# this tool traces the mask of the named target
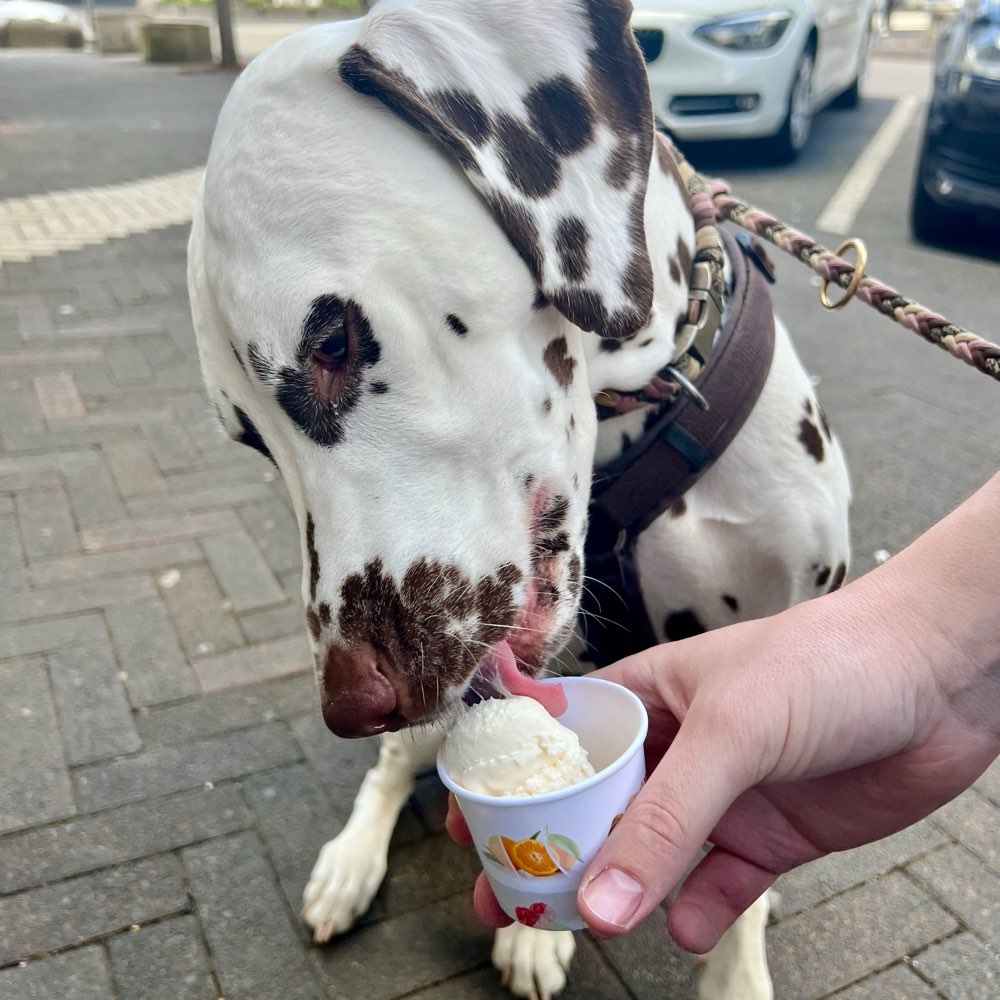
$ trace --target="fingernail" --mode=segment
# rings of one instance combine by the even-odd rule
[[[644,894],[642,885],[629,875],[615,868],[606,868],[586,885],[582,893],[583,899],[590,910],[596,915],[609,923],[625,927],[640,905]]]

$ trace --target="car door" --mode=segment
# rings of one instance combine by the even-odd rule
[[[857,74],[858,56],[861,48],[863,30],[867,25],[871,0],[813,0],[812,5],[814,18],[817,26],[819,41],[814,77],[814,91],[818,102],[822,103],[848,86]]]

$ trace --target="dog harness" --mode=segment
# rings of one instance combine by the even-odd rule
[[[682,333],[683,354],[655,376],[646,389],[636,393],[602,392],[596,398],[600,417],[614,416],[657,401],[662,404],[640,437],[611,462],[595,471],[585,546],[585,571],[589,580],[582,597],[581,622],[589,656],[599,667],[658,643],[645,609],[635,555],[636,540],[642,531],[680,499],[722,453],[741,428],[759,395],[771,365],[774,345],[774,318],[768,284],[774,280],[767,257],[749,239],[739,240],[719,230],[718,265],[710,268],[696,256],[692,272],[691,289],[692,313]],[[734,275],[723,321],[720,291],[722,245],[727,252]]]

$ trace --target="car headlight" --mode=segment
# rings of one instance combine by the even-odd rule
[[[758,51],[773,47],[783,36],[792,18],[791,14],[784,10],[765,10],[730,16],[704,24],[695,29],[695,35],[708,43],[721,48],[739,51]]]
[[[959,72],[1000,81],[1000,24],[986,20],[977,20],[970,25],[964,51],[957,68]]]

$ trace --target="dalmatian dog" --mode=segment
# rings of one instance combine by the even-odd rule
[[[221,112],[193,222],[189,252],[190,297],[206,385],[228,435],[271,458],[287,483],[301,533],[304,599],[324,720],[341,737],[381,736],[379,759],[364,779],[345,829],[321,850],[304,894],[303,917],[320,943],[347,930],[370,903],[385,873],[389,835],[418,773],[433,763],[445,718],[474,690],[529,691],[572,635],[580,597],[592,469],[610,461],[649,416],[642,408],[597,423],[593,396],[602,389],[636,390],[674,358],[678,318],[686,308],[695,229],[685,192],[657,154],[644,66],[630,31],[628,0],[381,0],[365,18],[298,31],[254,60],[236,82]],[[785,330],[779,324],[771,367],[758,400],[732,444],[682,500],[643,531],[636,550],[645,607],[662,641],[678,619],[707,629],[770,613],[823,592],[847,571],[847,469]],[[515,925],[497,934],[493,958],[514,995],[550,998],[563,987],[574,948],[573,936]],[[768,903],[761,899],[708,956],[699,995],[759,1000],[772,994],[763,951]]]

